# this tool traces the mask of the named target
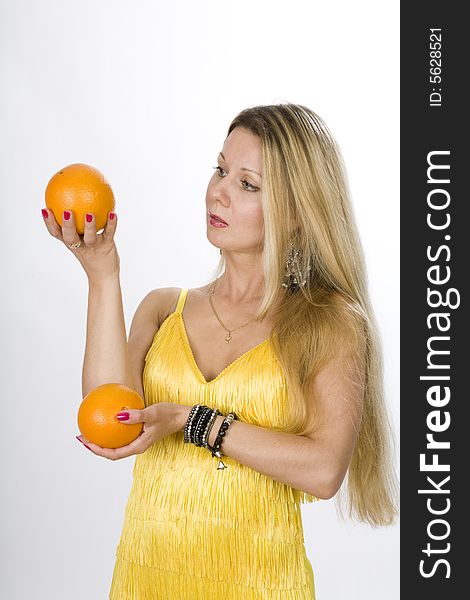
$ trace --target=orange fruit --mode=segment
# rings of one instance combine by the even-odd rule
[[[143,423],[131,424],[122,423],[115,417],[118,413],[127,409],[145,409],[145,402],[136,391],[124,385],[115,383],[106,383],[90,391],[82,401],[78,411],[77,421],[80,432],[88,440],[102,447],[109,448],[117,448],[129,444],[139,436],[143,428]]]
[[[75,163],[65,167],[52,176],[47,185],[45,192],[45,199],[46,207],[52,211],[58,224],[62,226],[63,210],[69,210],[73,212],[78,234],[84,234],[85,213],[89,212],[95,214],[96,230],[99,231],[105,227],[109,212],[115,210],[115,199],[111,186],[99,170],[89,165],[81,163]]]

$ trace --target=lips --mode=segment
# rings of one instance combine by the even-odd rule
[[[228,223],[222,219],[222,218],[215,214],[209,211],[209,215],[210,217],[227,225],[228,225]]]

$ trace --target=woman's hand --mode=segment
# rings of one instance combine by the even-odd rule
[[[91,212],[92,219],[89,223],[85,218],[83,236],[77,233],[73,211],[64,211],[62,227],[58,224],[52,211],[45,208],[41,210],[47,229],[52,236],[64,243],[67,248],[76,256],[84,269],[90,281],[99,282],[109,277],[119,273],[120,265],[120,260],[114,240],[114,236],[117,225],[117,217],[115,213],[109,213],[107,222],[102,233],[97,235],[95,217]],[[81,242],[80,247],[74,248],[69,245]],[[65,218],[68,212],[69,218]]]
[[[167,436],[179,431],[183,428],[181,417],[180,405],[173,403],[162,402],[152,405],[141,410],[135,409],[127,409],[125,412],[129,414],[129,419],[121,422],[128,424],[143,423],[143,431],[134,441],[129,444],[116,449],[104,448],[86,440],[82,435],[77,437],[82,443],[87,445],[90,450],[95,454],[112,460],[116,460],[128,457],[135,454],[142,454],[153,444]],[[190,407],[187,408],[189,413]]]

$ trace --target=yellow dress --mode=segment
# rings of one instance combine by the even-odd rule
[[[218,460],[207,449],[183,442],[184,432],[180,431],[161,440],[136,457],[133,472],[133,481],[125,512],[123,528],[117,550],[109,600],[315,600],[313,570],[305,549],[300,504],[319,500],[313,496],[272,479],[224,455],[222,459],[227,468],[217,470]],[[233,410],[241,421],[281,431],[288,423],[289,409],[284,375],[268,338],[236,359],[211,381],[206,381],[196,363],[189,344],[182,313],[187,291],[182,288],[175,311],[167,317],[157,332],[145,359],[143,382],[146,406],[162,401],[192,406],[198,403],[217,408],[225,415]]]

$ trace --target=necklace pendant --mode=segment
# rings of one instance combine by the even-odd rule
[[[219,460],[219,461],[218,465],[217,470],[222,470],[228,467],[224,464],[222,460]]]
[[[227,336],[225,338],[226,343],[229,343],[232,338],[231,333],[232,332],[228,331]]]

